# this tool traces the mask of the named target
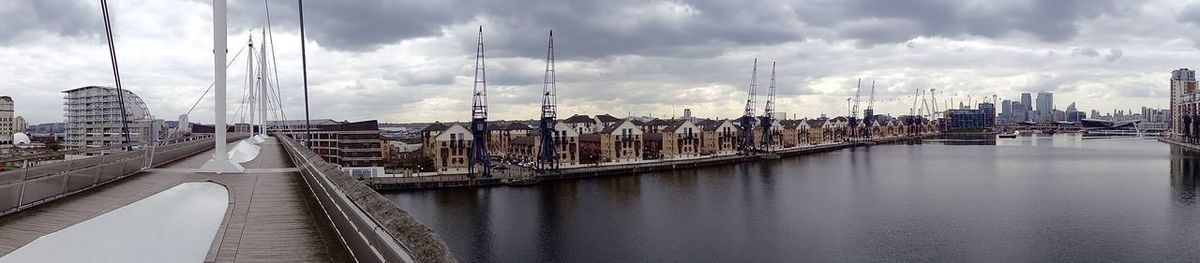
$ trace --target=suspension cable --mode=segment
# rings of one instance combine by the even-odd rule
[[[185,115],[189,115],[207,95],[215,85],[215,81],[208,86],[208,87],[185,114]],[[246,46],[242,46],[242,47],[228,63],[227,62],[226,69],[228,69],[232,65],[244,50],[245,50]]]
[[[109,51],[110,51],[111,62],[115,84],[117,91],[118,102],[121,114],[121,130],[123,137],[122,144],[127,144],[131,141],[128,128],[128,120],[126,114],[126,107],[123,96],[123,91],[120,78],[118,65],[113,38],[112,30],[110,20],[107,4],[107,0],[100,0],[102,9],[106,32]]]

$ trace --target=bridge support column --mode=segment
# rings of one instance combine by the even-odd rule
[[[197,172],[206,173],[244,173],[244,167],[230,160],[226,146],[227,142],[226,103],[226,71],[225,66],[227,49],[226,0],[213,0],[214,38],[214,62],[215,84],[214,101],[215,99],[214,120],[215,143],[213,157],[199,168]]]

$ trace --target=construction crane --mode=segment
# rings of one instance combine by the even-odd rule
[[[544,79],[543,95],[541,113],[541,118],[539,123],[540,137],[540,150],[537,158],[539,170],[558,169],[559,165],[559,160],[556,150],[556,144],[553,136],[557,134],[555,128],[557,115],[556,94],[556,83],[554,57],[554,50],[553,33],[551,29],[549,36]]]
[[[491,177],[491,170],[490,159],[488,158],[487,141],[488,132],[487,123],[487,103],[486,74],[484,64],[484,44],[483,39],[482,26],[479,26],[474,86],[473,91],[472,119],[470,127],[473,137],[469,159],[468,168],[469,177],[474,178],[476,175],[476,166],[482,166],[482,171],[479,171],[484,178]]]
[[[754,116],[754,109],[756,96],[757,60],[755,57],[752,72],[752,77],[750,83],[748,96],[743,116],[740,121],[741,129],[741,143],[739,146],[739,151],[744,154],[749,154],[754,150],[753,143],[753,133],[752,129]]]
[[[932,112],[933,118],[932,117],[931,120],[936,119],[936,116],[939,112],[937,106],[936,93],[936,89],[930,89],[930,102],[932,109],[931,114]]]
[[[861,88],[861,77],[856,86],[856,92],[853,98],[853,104],[850,115],[848,117],[849,121],[850,129],[847,129],[849,139],[850,138],[856,138],[857,136],[856,132],[857,132],[859,117],[858,119]]]
[[[774,143],[771,134],[771,130],[774,118],[774,109],[775,87],[776,82],[775,73],[775,61],[772,65],[771,75],[768,94],[768,98],[765,106],[763,118],[761,119],[762,135],[762,145],[764,150],[769,151],[772,144]]]
[[[863,120],[864,127],[863,131],[863,135],[867,138],[871,138],[871,127],[873,124],[875,116],[873,107],[875,90],[875,83],[876,82],[872,81],[868,105],[864,111]]]

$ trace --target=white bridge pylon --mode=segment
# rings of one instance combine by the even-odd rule
[[[226,71],[225,66],[227,49],[227,5],[226,0],[213,0],[214,38],[214,71],[215,75],[214,110],[214,153],[212,158],[199,168],[196,172],[207,173],[243,173],[245,168],[230,159],[230,155],[226,148],[227,134],[226,130],[228,126],[226,120]]]

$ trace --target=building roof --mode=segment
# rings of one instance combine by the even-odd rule
[[[707,120],[707,119],[696,124],[699,127],[705,131],[715,131],[719,129],[722,125],[728,121],[729,120]]]
[[[686,124],[690,123],[689,121],[685,120],[673,120],[675,119],[666,122],[670,123],[661,131],[666,132],[673,132],[677,130]]]
[[[806,123],[811,127],[821,127],[825,124],[826,120],[822,119],[814,119],[810,120],[807,120]]]
[[[648,122],[646,122],[641,126],[666,126],[671,125],[671,123],[667,121],[660,119],[655,119]]]
[[[614,117],[608,114],[604,114],[602,115],[596,115],[596,120],[597,118],[600,122],[607,123],[611,123],[620,121],[622,119]]]
[[[574,115],[564,120],[563,119],[563,123],[595,123],[595,121],[590,117],[586,115]]]
[[[421,132],[431,132],[435,131],[437,132],[444,131],[450,127],[446,125],[439,122],[435,122],[422,129]]]
[[[533,128],[525,124],[517,122],[513,122],[508,124],[501,127],[499,128],[502,130],[506,130],[510,131],[515,130],[533,130]]]
[[[783,120],[779,123],[786,129],[794,129],[798,127],[801,124],[802,120]]]
[[[631,121],[618,119],[618,121],[604,128],[600,133],[606,134],[610,134],[616,131],[619,127],[625,123]]]
[[[830,121],[839,122],[847,122],[848,120],[849,119],[843,116],[839,116],[830,120]]]

